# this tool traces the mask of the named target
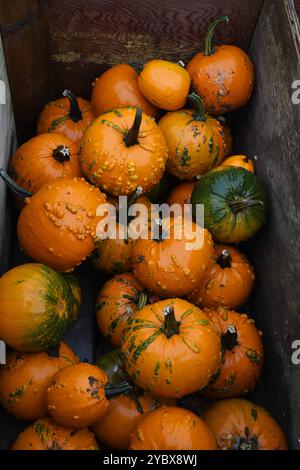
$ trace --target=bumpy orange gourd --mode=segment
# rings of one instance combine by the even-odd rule
[[[241,167],[245,169],[254,174],[255,170],[254,164],[252,160],[246,156],[244,155],[234,155],[227,158],[222,162],[221,167],[228,166]]]
[[[157,232],[149,233],[149,239],[138,239],[135,243],[132,250],[132,256],[133,270],[138,280],[147,288],[151,290],[158,295],[163,297],[182,296],[186,295],[194,289],[200,282],[212,258],[213,252],[213,243],[210,233],[206,230],[190,221],[190,225],[180,217],[169,217],[161,220],[161,225],[158,226]]]
[[[77,98],[70,90],[65,90],[63,94],[64,98],[53,101],[47,104],[39,115],[37,126],[37,134],[56,132],[64,135],[76,143],[80,144],[84,132],[96,117],[93,113],[91,103],[81,98]]]
[[[249,57],[243,50],[238,47],[230,45],[222,45],[214,48],[212,44],[212,39],[216,26],[222,22],[229,22],[228,16],[218,18],[212,22],[208,29],[204,44],[204,51],[197,53],[187,66],[187,70],[191,77],[194,90],[203,97],[205,106],[208,113],[215,115],[220,115],[234,110],[245,105],[250,98],[253,90],[254,82],[254,67]]]
[[[201,281],[198,286],[189,296],[190,301],[201,307],[215,307],[221,305],[231,308],[236,308],[242,305],[248,298],[254,286],[255,277],[253,268],[245,255],[241,253],[238,249],[231,245],[215,244],[213,259],[209,265]]]
[[[215,310],[205,309],[216,330],[220,337],[223,351],[222,364],[219,371],[214,378],[206,393],[209,397],[218,398],[227,398],[236,397],[246,393],[253,389],[262,369],[264,354],[262,341],[261,337],[262,333],[255,327],[254,320],[248,318],[246,314],[242,314],[220,307]]]
[[[190,87],[191,81],[189,73],[181,65],[164,60],[151,60],[150,62],[146,63],[138,79],[138,85],[143,95],[153,104],[157,107],[170,111],[182,108],[185,104]]]
[[[123,331],[127,324],[127,320],[133,317],[136,311],[138,311],[147,303],[147,296],[142,285],[138,281],[132,273],[123,273],[115,276],[104,284],[98,295],[96,305],[96,315],[98,326],[102,335],[106,337],[115,348],[120,348],[122,341]]]
[[[32,421],[47,416],[47,408],[46,395],[47,389],[51,382],[53,377],[57,371],[71,364],[80,361],[68,345],[62,342],[59,347],[51,351],[35,353],[14,352],[10,353],[7,359],[7,363],[0,368],[0,402],[9,412],[20,419]]]
[[[10,450],[26,450],[41,451],[45,450],[49,451],[70,450],[98,450],[99,448],[94,435],[88,428],[78,429],[63,427],[56,423],[50,418],[46,418],[38,420],[21,432]]]
[[[69,271],[82,262],[95,248],[96,227],[102,217],[96,215],[97,207],[106,202],[105,196],[98,189],[80,178],[58,178],[46,184],[35,194],[27,200],[27,204],[20,214],[17,230],[20,243],[27,254],[36,261],[44,263],[59,271]]]
[[[285,437],[280,427],[267,411],[255,404],[243,399],[227,399],[214,403],[204,416],[204,420],[212,432],[216,439],[219,448],[223,450],[287,450],[287,445]]]
[[[131,437],[129,450],[216,450],[217,448],[215,439],[207,425],[195,414],[188,410],[177,407],[162,407],[147,414],[140,422]]]
[[[148,116],[142,112],[141,108],[125,107],[127,108],[118,108],[101,115],[95,121],[87,130],[83,139],[81,153],[81,164],[83,173],[91,182],[112,195],[127,195],[133,193],[139,186],[146,192],[158,183],[164,172],[167,158],[167,149],[165,140],[159,128],[152,117]]]
[[[161,301],[145,306],[128,321],[128,325],[124,332],[122,350],[125,356],[125,369],[135,383],[144,390],[154,394],[155,396],[175,398],[196,392],[206,386],[210,381],[220,364],[221,357],[220,340],[207,315],[201,310],[185,300],[177,298]]]
[[[196,111],[186,109],[166,114],[159,122],[159,126],[165,138],[169,152],[169,157],[167,163],[167,171],[180,179],[192,180],[206,172],[210,169],[220,164],[224,157],[225,153],[225,145],[223,128],[220,122],[214,118],[206,114],[203,106],[202,99],[193,92],[188,98],[195,103]]]
[[[112,67],[94,81],[92,93],[92,104],[94,111],[97,116],[105,112],[116,108],[130,106],[142,108],[143,112],[151,116],[156,117],[158,110],[144,97],[139,89],[138,82],[138,75],[134,69],[134,68],[127,64],[119,64]]]

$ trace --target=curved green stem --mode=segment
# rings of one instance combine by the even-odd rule
[[[229,250],[225,249],[223,249],[221,253],[216,260],[217,263],[222,269],[231,267],[231,262],[232,260],[231,255]]]
[[[173,335],[177,335],[179,334],[179,330],[180,322],[176,320],[173,306],[168,305],[164,308],[163,312],[165,316],[164,323],[162,328],[164,333],[168,339],[172,337]]]
[[[259,200],[252,200],[243,199],[235,201],[230,201],[228,204],[230,208],[235,214],[249,207],[260,204],[263,205],[263,202]]]
[[[138,139],[142,120],[142,110],[141,108],[137,108],[133,124],[131,128],[127,133],[124,138],[125,143],[127,147],[133,146],[138,144],[139,143]]]
[[[228,16],[221,16],[214,20],[209,26],[205,37],[204,44],[204,55],[207,56],[213,55],[215,51],[215,49],[213,45],[213,36],[216,28],[219,24],[224,22],[228,23],[230,21],[229,20]]]
[[[60,163],[71,160],[70,159],[70,148],[64,145],[59,145],[53,152],[53,156],[56,161]]]
[[[0,172],[0,176],[5,182],[11,191],[17,196],[22,199],[24,199],[28,198],[32,196],[32,193],[22,188],[11,178],[9,176],[5,170],[1,169]]]
[[[236,329],[233,325],[230,325],[227,330],[226,333],[221,334],[221,346],[226,350],[232,351],[234,347],[238,344],[238,337]]]
[[[200,121],[205,122],[206,120],[205,108],[204,105],[203,100],[197,93],[193,92],[189,94],[187,98],[192,102],[195,108],[195,111],[193,115],[193,119],[197,121]]]
[[[75,122],[82,120],[83,116],[82,117],[82,112],[79,106],[78,100],[74,93],[67,89],[63,91],[63,96],[68,98],[70,103],[70,107],[69,116],[72,121]]]
[[[148,297],[146,293],[144,292],[143,292],[139,295],[137,305],[137,311],[141,310],[147,303]]]
[[[122,382],[118,384],[106,384],[105,389],[105,394],[108,399],[119,395],[123,393],[129,392],[133,389],[132,385],[128,382]]]

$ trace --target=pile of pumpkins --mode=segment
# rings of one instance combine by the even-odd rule
[[[221,16],[209,26],[203,49],[186,65],[156,59],[146,63],[139,74],[128,64],[115,65],[93,83],[91,103],[66,90],[62,98],[48,104],[38,118],[37,135],[21,146],[11,158],[9,173],[0,172],[13,193],[20,212],[17,229],[20,245],[33,262],[10,269],[0,280],[0,337],[12,348],[6,364],[0,368],[0,402],[13,416],[33,423],[20,434],[12,448],[34,450],[98,449],[98,445],[111,448],[138,450],[287,449],[286,439],[278,424],[263,408],[241,397],[253,389],[261,371],[264,357],[262,335],[250,317],[237,311],[247,300],[254,286],[254,268],[235,244],[252,238],[265,222],[267,207],[265,191],[255,174],[253,162],[245,156],[232,154],[232,135],[223,115],[245,105],[251,96],[254,83],[254,66],[245,52],[232,45],[213,46],[213,36],[216,26],[229,20]],[[67,328],[77,318],[81,300],[80,286],[71,271],[89,257],[95,268],[107,276],[97,298],[96,317],[100,332],[113,349],[94,364],[81,362],[74,352],[62,339]],[[100,238],[98,229],[104,216],[98,208],[107,202],[119,209],[117,196],[127,196],[129,206],[136,201],[151,211],[151,202],[184,205],[191,202],[190,231],[179,240],[175,235],[183,221],[174,215],[157,220],[159,236],[147,238]],[[184,407],[183,398],[192,394],[208,399],[210,406],[198,415]],[[201,232],[203,243],[193,249],[186,249],[196,229]],[[204,204],[204,227],[196,226],[195,213],[198,204]],[[169,174],[177,183],[169,192]],[[168,229],[170,238],[161,236]]]

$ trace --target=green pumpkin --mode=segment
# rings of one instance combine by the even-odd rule
[[[128,380],[128,376],[124,370],[123,357],[123,353],[118,349],[112,350],[107,353],[103,355],[97,360],[96,365],[104,371],[107,375],[109,379],[109,383],[117,384]]]
[[[253,236],[265,224],[267,209],[267,203],[266,192],[255,175],[242,168],[232,167],[221,169],[216,169],[209,172],[198,181],[192,193],[191,202],[193,206],[193,216],[195,220],[195,204],[204,204],[204,225],[210,232],[215,240],[226,243],[236,243],[247,240]]]
[[[77,318],[79,310],[81,303],[81,290],[80,285],[76,277],[72,274],[64,274],[63,276],[64,278],[67,282],[71,290],[73,297],[74,301],[73,310],[73,316],[74,320]]]

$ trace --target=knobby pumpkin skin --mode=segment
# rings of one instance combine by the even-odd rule
[[[185,300],[177,299],[162,300],[153,304],[147,305],[128,321],[128,325],[124,332],[122,350],[125,356],[125,366],[127,372],[135,383],[144,390],[156,396],[176,398],[199,391],[208,384],[219,366],[221,358],[220,340],[206,314],[198,308]]]
[[[204,108],[202,100],[197,94],[193,93],[187,97],[196,105],[196,110],[183,109],[179,111],[168,113],[159,121],[159,126],[165,138],[169,152],[169,157],[167,163],[167,171],[178,178],[186,180],[194,180],[196,177],[205,173],[210,169],[220,164],[225,155],[225,145],[223,128],[220,122],[214,118],[206,114]]]
[[[64,98],[53,101],[47,104],[39,115],[37,127],[37,134],[47,133],[51,133],[53,132],[62,134],[78,144],[80,144],[84,133],[87,127],[92,123],[96,116],[94,114],[92,108],[91,103],[81,98],[76,97],[70,90],[65,90],[63,94]]]
[[[211,236],[208,231],[193,223],[188,226],[185,220],[180,217],[171,217],[162,219],[158,237],[154,239],[155,233],[149,233],[150,239],[138,239],[135,243],[132,250],[132,261],[134,273],[143,286],[151,290],[156,294],[162,297],[183,296],[192,291],[200,282],[212,258],[213,252],[213,245]],[[190,243],[197,246],[192,249],[187,249]],[[199,243],[196,242],[196,236],[199,236]],[[169,238],[162,238],[168,234],[170,234]],[[181,239],[175,239],[181,237]]]
[[[181,65],[163,60],[151,60],[150,62],[146,63],[138,79],[138,85],[143,95],[153,104],[157,107],[170,111],[180,109],[185,105],[191,82],[190,75]]]
[[[158,182],[164,173],[167,157],[167,148],[163,135],[152,117],[142,113],[141,108],[125,107],[127,108],[117,108],[99,116],[87,130],[83,138],[80,158],[83,173],[91,182],[112,195],[127,195],[132,193],[140,186],[146,193]]]
[[[214,115],[220,115],[234,110],[245,105],[250,98],[253,90],[254,82],[254,67],[248,55],[241,49],[235,46],[229,45],[213,46],[212,41],[215,29],[220,22],[228,22],[229,20],[227,16],[219,18],[212,22],[208,29],[205,39],[203,52],[197,53],[187,66],[187,70],[191,77],[194,90],[203,97],[207,112]]]
[[[11,450],[38,450],[40,451],[45,450],[49,451],[62,450],[98,450],[99,448],[94,435],[88,428],[77,429],[64,427],[56,423],[50,418],[45,418],[38,420],[21,432],[13,445]]]
[[[67,344],[62,342],[58,347],[47,352],[30,353],[26,353],[14,351],[9,354],[6,365],[2,366],[0,370],[0,401],[7,411],[20,419],[32,421],[47,416],[47,408],[46,395],[47,389],[51,382],[53,377],[57,371],[73,363],[79,362],[79,360],[73,351]]]
[[[220,168],[229,166],[245,168],[243,169],[247,170],[253,174],[255,173],[255,169],[253,161],[251,159],[244,155],[233,155],[233,156],[226,158],[222,163]]]
[[[236,308],[242,305],[248,298],[254,286],[255,277],[253,267],[244,255],[234,246],[221,244],[215,244],[213,260],[208,267],[202,280],[199,285],[189,296],[190,301],[201,307],[216,307],[220,305],[232,308]]]
[[[204,204],[204,222],[205,226],[210,232],[215,240],[226,243],[237,243],[241,241],[245,241],[254,236],[257,231],[262,227],[266,220],[267,204],[267,199],[265,190],[257,178],[251,173],[243,168],[231,167],[220,169],[215,169],[206,174],[196,184],[192,194],[191,201],[193,205],[198,204]]]
[[[147,302],[147,296],[142,285],[138,282],[133,273],[126,273],[115,276],[104,284],[98,295],[96,303],[96,317],[99,329],[102,335],[108,339],[113,347],[117,348],[121,347],[124,328],[126,327],[128,319],[134,317],[136,311],[139,311]]]
[[[215,439],[208,427],[197,415],[188,410],[177,407],[167,407],[165,406],[151,412],[146,415],[140,422],[131,436],[129,450],[216,450],[217,448]]]
[[[267,411],[259,406],[244,399],[226,399],[217,402],[205,413],[203,418],[215,437],[219,448],[223,450],[287,450],[287,445],[285,437],[280,427]]]
[[[17,350],[33,352],[53,347],[62,337],[65,331],[78,314],[78,300],[73,297],[71,288],[67,280],[46,265],[31,263],[15,267],[4,274],[0,280],[0,336],[8,345]]]
[[[247,393],[253,389],[262,369],[264,354],[262,341],[261,337],[262,333],[255,327],[254,320],[248,318],[246,314],[242,314],[220,307],[214,310],[204,309],[208,315],[216,330],[220,337],[223,353],[223,359],[221,367],[208,388],[205,392],[206,396],[214,398],[229,398],[238,396]]]
[[[26,200],[27,204],[20,214],[17,230],[20,243],[26,253],[35,260],[46,264],[58,271],[71,271],[93,252],[95,245],[96,228],[102,217],[95,214],[99,205],[106,203],[105,196],[95,187],[80,178],[59,178],[42,186],[40,190],[30,198]]]
[[[150,103],[142,94],[138,86],[138,75],[134,69],[134,68],[127,64],[119,64],[112,67],[95,80],[93,84],[92,97],[92,105],[96,116],[116,108],[125,107],[129,106],[142,108],[143,112],[153,117],[156,117],[158,112],[157,108]]]

